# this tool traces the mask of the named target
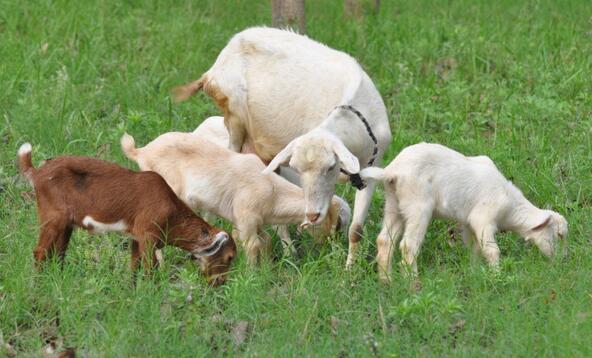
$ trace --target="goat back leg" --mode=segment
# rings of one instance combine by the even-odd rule
[[[359,242],[361,241],[363,233],[363,225],[368,213],[376,183],[374,182],[368,182],[366,188],[357,191],[355,196],[354,209],[352,217],[352,222],[350,226],[348,235],[349,241],[348,254],[346,264],[346,268],[350,268],[353,264],[359,248]]]
[[[405,227],[403,237],[400,244],[403,268],[416,279],[418,274],[417,263],[417,257],[426,234],[429,223],[430,223],[433,211],[433,206],[429,200],[417,199],[410,203],[401,203],[401,207],[404,208],[402,215],[405,217]]]
[[[377,238],[377,261],[379,280],[386,283],[391,281],[392,257],[395,250],[395,247],[404,229],[404,222],[403,218],[400,214],[397,200],[395,196],[390,194],[387,194],[385,205],[383,224],[382,228]]]
[[[72,227],[65,213],[51,217],[44,217],[41,219],[42,223],[40,230],[38,243],[33,253],[36,262],[38,268],[40,263],[57,254],[60,259],[63,259],[72,233]]]
[[[241,153],[246,136],[246,131],[243,122],[240,117],[236,116],[231,111],[225,111],[224,121],[225,125],[229,133],[229,149],[237,153]]]

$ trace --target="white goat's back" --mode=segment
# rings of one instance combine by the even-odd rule
[[[229,111],[248,121],[247,129],[248,137],[252,138],[259,156],[266,160],[270,160],[293,139],[311,130],[319,125],[337,104],[350,103],[360,89],[363,80],[370,81],[370,87],[375,89],[372,83],[355,60],[347,54],[335,50],[301,35],[287,31],[260,27],[247,29],[235,35],[221,52],[215,63],[203,76],[209,80],[205,89],[215,87],[229,98]],[[377,91],[376,95],[386,120],[386,112]],[[369,120],[373,120],[376,116],[368,114]]]
[[[220,116],[213,116],[205,119],[192,133],[194,135],[208,140],[224,148],[228,148],[229,142],[229,135],[227,130],[224,124],[224,118]]]

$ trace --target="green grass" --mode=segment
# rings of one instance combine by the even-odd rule
[[[213,101],[202,95],[178,106],[170,103],[169,88],[196,78],[210,66],[231,35],[249,26],[270,23],[269,1],[22,1],[0,0],[0,290],[0,335],[20,353],[37,356],[47,340],[56,339],[88,356],[196,356],[237,353],[252,356],[409,356],[442,355],[592,356],[592,175],[592,26],[589,1],[495,1],[473,0],[443,1],[383,1],[381,12],[355,24],[341,18],[341,1],[308,1],[308,35],[356,57],[376,83],[388,107],[394,138],[386,159],[391,160],[402,147],[421,141],[437,141],[470,155],[485,154],[539,206],[553,208],[565,215],[570,224],[569,256],[550,262],[514,235],[497,235],[503,257],[501,274],[491,273],[483,263],[473,263],[462,244],[448,245],[451,223],[433,223],[418,261],[423,289],[414,293],[405,278],[397,273],[391,286],[378,284],[374,270],[375,238],[381,226],[382,188],[377,192],[367,225],[363,253],[353,272],[344,271],[347,242],[341,236],[319,249],[305,237],[298,259],[281,259],[249,270],[241,253],[229,284],[215,290],[207,286],[194,265],[178,249],[165,250],[165,265],[151,278],[143,278],[135,289],[130,287],[129,253],[121,236],[92,237],[79,230],[73,238],[63,270],[55,262],[39,273],[33,269],[32,251],[38,234],[35,204],[25,195],[31,188],[16,179],[15,152],[25,140],[34,143],[34,162],[64,154],[91,155],[134,168],[123,156],[118,144],[123,131],[129,131],[141,144],[166,131],[194,129],[204,117],[218,113]],[[233,343],[232,332],[242,320],[248,323],[248,332],[242,344]],[[341,185],[336,192],[352,202],[353,188]]]

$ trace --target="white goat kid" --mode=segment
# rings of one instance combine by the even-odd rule
[[[564,217],[553,211],[539,209],[526,199],[520,190],[502,175],[490,158],[485,156],[467,157],[449,148],[436,144],[420,143],[406,148],[384,169],[370,167],[360,173],[363,179],[384,181],[386,198],[383,227],[377,239],[378,252],[377,256],[380,278],[384,281],[390,281],[391,263],[394,246],[402,234],[400,247],[404,264],[411,268],[413,274],[417,274],[416,259],[432,217],[454,220],[461,224],[463,241],[475,251],[480,251],[490,265],[497,268],[500,252],[494,236],[498,231],[511,231],[534,243],[545,256],[554,255],[558,240],[567,236],[568,224]]]
[[[322,221],[326,214],[341,170],[349,174],[357,174],[361,168],[381,162],[384,151],[392,139],[385,106],[373,82],[354,59],[348,55],[293,32],[268,28],[251,28],[236,34],[221,52],[213,66],[198,80],[175,89],[176,100],[183,100],[202,89],[214,99],[223,111],[225,124],[230,134],[230,148],[238,153],[247,145],[265,162],[272,160],[266,170],[267,174],[283,164],[288,164],[299,172],[305,196],[305,222],[312,223]],[[352,265],[372,197],[375,183],[368,183],[366,188],[356,193],[353,218],[349,233],[349,249],[347,266]]]
[[[226,148],[229,146],[229,134],[224,124],[224,118],[220,116],[213,116],[207,118],[193,131],[193,135],[210,141],[221,147]],[[278,225],[274,227],[283,244],[285,255],[291,255],[295,254],[295,248],[291,239],[288,226],[282,225]],[[333,200],[339,202],[340,209],[339,214],[340,225],[346,227],[349,223],[351,216],[351,210],[347,202],[339,196],[334,196]],[[288,167],[282,166],[280,169],[280,174],[283,178],[296,185],[300,186],[300,182],[299,177],[295,171]],[[252,153],[251,149],[243,145],[242,153],[247,154]],[[203,217],[209,219],[210,213],[204,212]],[[323,235],[319,232],[316,236],[318,240]],[[312,226],[313,232],[315,228]]]
[[[172,132],[163,134],[142,148],[135,148],[135,140],[127,134],[121,138],[122,149],[127,157],[137,162],[142,171],[151,170],[161,175],[181,200],[194,209],[206,210],[232,222],[238,233],[238,238],[246,249],[249,264],[255,264],[263,251],[268,250],[270,241],[262,227],[267,224],[278,225],[299,224],[304,214],[304,202],[302,189],[275,174],[262,174],[265,166],[257,156],[250,154],[239,154],[191,133]],[[320,234],[329,235],[340,221],[349,219],[339,217],[342,201],[334,199],[326,219],[319,223]]]

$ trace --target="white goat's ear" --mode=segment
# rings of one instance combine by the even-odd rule
[[[354,174],[359,173],[360,167],[358,159],[340,142],[335,142],[333,146],[333,150],[337,156],[340,162],[341,166],[346,172],[350,174]]]
[[[212,255],[216,254],[225,243],[230,239],[227,233],[225,232],[219,232],[216,236],[212,243],[206,248],[202,250],[195,254],[195,256],[199,258],[212,256]]]
[[[279,152],[262,172],[264,174],[269,174],[273,172],[281,165],[288,163],[292,155],[292,150],[294,145],[294,141],[291,141],[284,149]]]
[[[532,228],[531,230],[534,231],[540,230],[546,227],[551,221],[551,215],[549,215],[545,217],[544,220]]]

